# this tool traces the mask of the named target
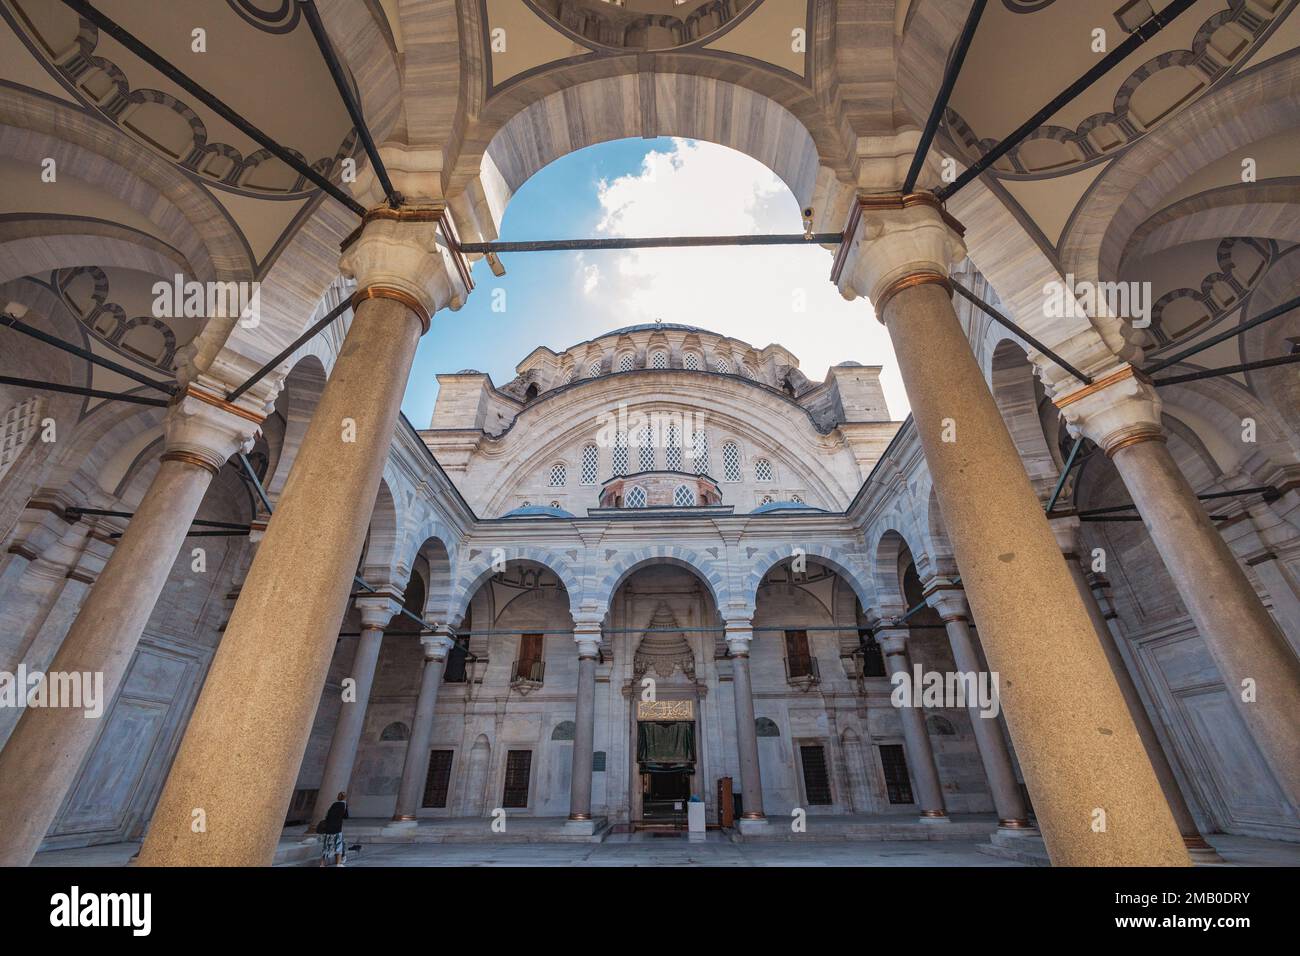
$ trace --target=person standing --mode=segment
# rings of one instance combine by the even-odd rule
[[[320,866],[328,866],[331,854],[335,866],[343,865],[345,858],[345,843],[343,837],[343,820],[348,819],[348,812],[345,792],[339,792],[336,800],[329,808],[324,819],[317,826],[317,831],[321,838],[322,849]]]

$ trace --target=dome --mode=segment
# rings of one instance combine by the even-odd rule
[[[506,518],[517,517],[545,517],[568,518],[575,517],[571,513],[563,509],[549,506],[542,506],[530,505],[513,509],[501,516]]]
[[[790,511],[806,511],[826,513],[824,509],[814,507],[803,502],[787,501],[778,501],[761,505],[752,510],[751,514],[761,514]]]

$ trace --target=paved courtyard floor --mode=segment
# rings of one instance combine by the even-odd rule
[[[983,854],[975,848],[984,840],[904,841],[807,840],[734,843],[721,834],[711,831],[704,842],[690,842],[684,835],[659,836],[645,833],[613,834],[598,844],[487,843],[449,844],[373,844],[349,853],[348,867],[410,867],[433,866],[464,867],[574,867],[728,866],[733,867],[893,866],[910,867],[1001,867],[1021,864]],[[1238,836],[1215,835],[1210,839],[1230,866],[1300,866],[1300,845]],[[124,866],[139,846],[138,842],[38,853],[33,866]]]

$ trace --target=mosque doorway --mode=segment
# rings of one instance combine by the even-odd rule
[[[643,705],[643,711],[649,719],[637,719],[637,760],[641,781],[643,827],[686,829],[687,805],[692,795],[696,761],[695,738],[695,723],[693,719],[655,720],[654,706],[647,708]],[[670,708],[686,713],[690,712],[692,701],[667,702]]]

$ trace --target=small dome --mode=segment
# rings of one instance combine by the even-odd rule
[[[802,502],[788,501],[777,501],[761,505],[752,510],[751,514],[761,514],[786,511],[808,511],[825,513],[824,509],[814,507]]]
[[[546,517],[569,518],[574,517],[571,513],[561,508],[531,505],[516,508],[506,513],[501,517]]]

